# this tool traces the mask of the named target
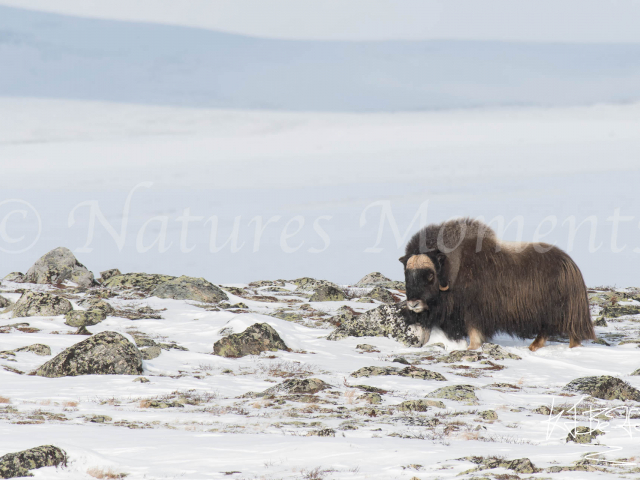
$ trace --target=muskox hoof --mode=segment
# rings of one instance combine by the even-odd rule
[[[547,339],[545,336],[539,335],[536,338],[529,347],[530,351],[534,352],[541,348],[545,345]]]

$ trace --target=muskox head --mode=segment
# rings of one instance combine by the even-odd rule
[[[449,289],[448,283],[444,273],[444,265],[447,257],[441,253],[431,255],[423,254],[407,255],[399,259],[404,264],[407,302],[407,308],[413,312],[420,313],[429,310],[429,304],[434,302],[442,292]]]

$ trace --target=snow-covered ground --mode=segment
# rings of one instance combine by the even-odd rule
[[[522,360],[444,363],[441,357],[456,346],[434,333],[429,345],[410,349],[388,338],[370,337],[330,341],[325,338],[332,330],[325,320],[344,304],[362,312],[378,304],[355,302],[311,302],[316,320],[285,321],[270,315],[280,308],[298,310],[308,299],[288,283],[284,292],[265,291],[255,286],[244,290],[277,297],[279,302],[261,302],[229,294],[229,303],[243,302],[248,308],[243,311],[208,311],[187,301],[140,297],[134,300],[126,293],[107,300],[115,307],[148,306],[161,311],[162,319],[129,320],[113,316],[89,329],[94,333],[110,330],[173,342],[189,350],[165,350],[155,359],[143,362],[147,383],[132,382],[133,377],[114,375],[49,378],[25,375],[82,338],[59,317],[10,318],[10,313],[0,314],[0,326],[29,323],[0,334],[1,350],[11,350],[36,343],[49,345],[53,354],[47,358],[23,351],[0,359],[0,449],[0,454],[52,443],[68,452],[70,463],[65,469],[46,468],[34,471],[35,478],[89,478],[88,469],[126,473],[131,480],[172,478],[305,479],[352,479],[468,478],[516,473],[502,468],[458,475],[477,466],[465,456],[529,458],[540,472],[527,478],[611,478],[637,471],[638,417],[636,408],[626,419],[624,406],[633,408],[634,402],[596,400],[586,404],[579,394],[568,394],[561,389],[574,378],[595,375],[614,375],[640,389],[640,377],[628,375],[640,366],[640,349],[622,340],[638,340],[638,317],[623,317],[595,330],[614,346],[587,343],[581,348],[569,349],[566,342],[554,342],[532,354],[524,342],[501,336],[493,340]],[[291,350],[233,359],[211,355],[223,327],[237,333],[254,323],[266,322],[276,329]],[[436,388],[459,384],[477,386],[478,405],[443,399],[445,408],[431,407],[425,412],[402,412],[396,407],[404,401],[422,399]],[[249,392],[260,392],[288,378],[318,377],[332,386],[306,400],[284,396],[273,399],[241,397]],[[393,376],[351,377],[352,372],[368,366],[405,366],[392,361],[400,357],[417,366],[442,374],[446,382]],[[593,444],[566,443],[569,428],[590,425],[585,406],[619,408],[608,424],[591,425],[606,432]],[[15,302],[19,297],[14,288],[64,292],[49,286],[3,282],[0,293]],[[588,471],[549,472],[551,467],[573,467],[589,453],[601,454]],[[385,390],[380,404],[367,404],[357,384]],[[150,408],[148,400],[185,401],[184,407]],[[568,411],[575,403],[580,411],[576,420],[571,412],[557,420],[558,407]],[[335,430],[335,438],[308,435],[323,429]],[[497,419],[482,419],[480,413],[490,409],[497,413]],[[103,424],[88,421],[99,414],[110,417]],[[370,354],[355,347],[365,343],[376,348]],[[84,294],[71,294],[74,309]],[[554,416],[537,409],[554,405]]]

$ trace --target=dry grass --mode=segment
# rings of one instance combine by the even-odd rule
[[[122,479],[129,475],[128,474],[114,471],[110,466],[108,469],[103,468],[94,467],[87,469],[87,474],[97,479]]]
[[[357,390],[355,389],[350,389],[344,392],[345,402],[348,404],[352,404],[355,402],[356,398]]]
[[[8,397],[0,396],[0,404],[10,404],[11,402],[10,398]]]
[[[72,407],[74,408],[78,406],[78,402],[74,401],[66,401],[62,403],[63,407]]]
[[[151,400],[149,399],[143,399],[139,401],[139,408],[149,408],[151,405]]]
[[[284,378],[302,376],[313,374],[315,369],[317,371],[317,366],[294,361],[281,360],[275,361],[264,361],[262,360],[257,362],[253,370],[243,370],[241,374],[255,374],[276,377],[280,377]]]

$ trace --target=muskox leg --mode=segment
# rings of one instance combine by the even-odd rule
[[[529,347],[530,351],[535,351],[544,346],[547,340],[547,336],[541,333],[536,338]]]
[[[468,350],[474,350],[480,348],[484,342],[484,338],[480,331],[473,327],[469,328],[469,343]]]
[[[582,346],[581,341],[578,339],[574,337],[570,337],[570,348],[579,347],[577,346]]]

